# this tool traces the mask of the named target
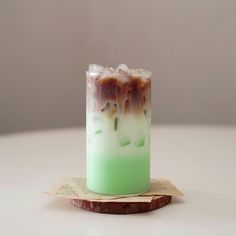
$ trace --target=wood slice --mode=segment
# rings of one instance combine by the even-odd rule
[[[156,198],[155,196],[151,202],[107,202],[83,200],[76,199],[72,199],[71,203],[75,206],[80,208],[99,213],[116,214],[130,214],[146,212],[154,210],[162,207],[170,203],[171,201],[171,196],[157,196]]]

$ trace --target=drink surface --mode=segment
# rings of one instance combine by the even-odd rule
[[[150,106],[150,95],[151,89],[150,82],[151,73],[144,70],[129,70],[126,66],[122,65],[115,70],[104,68],[97,66],[100,70],[96,74],[94,70],[87,71],[87,113],[86,117],[87,147],[87,187],[92,191],[107,194],[129,194],[147,191],[149,187],[150,175],[150,125],[151,121]]]

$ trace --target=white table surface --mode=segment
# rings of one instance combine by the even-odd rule
[[[213,235],[236,235],[236,127],[198,126],[157,126],[152,128],[152,160],[151,165],[152,177],[163,177],[169,179],[186,194],[183,198],[174,199],[172,204],[153,212],[131,215],[111,215],[95,213],[73,207],[68,200],[51,198],[40,193],[67,176],[85,176],[85,133],[83,129],[74,128],[6,135],[0,136],[0,235],[52,235],[56,236],[65,235],[113,236],[120,235]]]

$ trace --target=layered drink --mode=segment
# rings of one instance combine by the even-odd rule
[[[87,78],[87,110],[86,114],[87,176],[87,188],[92,191],[104,194],[129,194],[145,192],[149,189],[150,177],[150,136],[151,114],[151,72],[143,69],[129,69],[126,65],[122,64],[115,68],[109,68],[96,65],[90,65],[86,74]]]

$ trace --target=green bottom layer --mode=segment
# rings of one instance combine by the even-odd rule
[[[150,159],[148,154],[147,156],[131,158],[117,157],[108,158],[92,157],[87,157],[87,188],[91,191],[104,194],[131,194],[145,192],[149,189],[150,181]]]

